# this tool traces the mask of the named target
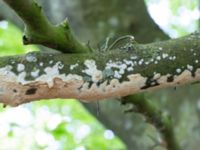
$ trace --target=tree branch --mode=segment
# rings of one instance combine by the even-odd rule
[[[52,25],[45,16],[42,10],[41,6],[40,6],[35,2],[37,1],[29,0],[4,0],[5,4],[6,3],[18,14],[25,24],[25,32],[23,38],[23,42],[25,45],[28,44],[39,44],[52,48],[56,49],[64,53],[76,53],[85,52],[89,52],[92,50],[86,45],[84,45],[77,40],[72,33],[69,24],[67,20],[64,21],[60,24],[56,26]]]
[[[135,107],[136,108],[130,111],[135,112],[137,112],[141,114],[145,117],[147,122],[151,124],[158,130],[162,137],[162,142],[161,140],[158,144],[162,146],[167,148],[169,150],[180,150],[179,144],[178,143],[175,137],[174,129],[173,128],[173,124],[170,116],[168,115],[166,115],[159,109],[150,101],[144,98],[144,95],[139,95],[137,96],[131,96],[123,97],[122,100],[122,104],[133,104]]]
[[[162,42],[158,42],[149,44],[135,44],[131,42],[126,43],[124,47],[115,47],[115,49],[107,51],[103,53],[99,51],[91,53],[75,54],[56,54],[56,55],[36,53],[31,53],[21,56],[1,57],[0,72],[1,94],[0,101],[5,104],[14,106],[34,100],[54,98],[74,98],[87,101],[116,97],[121,97],[151,89],[156,89],[173,86],[176,86],[187,83],[195,82],[200,80],[200,65],[199,61],[200,51],[200,33],[197,32],[185,37]]]

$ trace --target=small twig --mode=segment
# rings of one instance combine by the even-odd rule
[[[72,33],[72,32],[67,19],[65,20],[60,24],[55,26],[50,23],[44,14],[41,6],[39,6],[37,2],[33,0],[4,0],[4,2],[10,6],[18,15],[23,21],[25,25],[25,30],[23,38],[23,42],[25,45],[30,44],[38,44],[51,48],[58,50],[64,53],[81,53],[90,52],[91,50],[88,46],[83,44],[76,39]]]
[[[121,41],[126,40],[124,39],[129,39],[131,43],[132,42],[134,41],[134,36],[130,35],[126,35],[121,37],[120,37],[115,40],[109,47],[106,48],[109,50],[111,50],[115,45]]]
[[[97,116],[101,115],[100,114],[100,102],[98,101],[96,102],[97,108]]]

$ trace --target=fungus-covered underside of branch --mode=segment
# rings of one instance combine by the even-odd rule
[[[0,102],[1,102],[7,105],[16,106],[20,104],[35,100],[55,98],[74,98],[89,102],[108,98],[121,97],[151,89],[157,89],[166,87],[175,86],[187,83],[195,82],[200,80],[200,69],[199,58],[200,54],[199,50],[200,46],[199,37],[199,33],[194,33],[190,35],[182,38],[162,42],[158,42],[150,44],[136,44],[138,45],[131,44],[125,49],[116,49],[103,52],[99,51],[90,53],[72,54],[53,54],[33,52],[22,56],[18,56],[2,57],[0,64]]]

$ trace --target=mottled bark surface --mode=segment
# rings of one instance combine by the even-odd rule
[[[191,83],[200,80],[200,68],[199,61],[200,52],[198,51],[200,47],[200,33],[195,33],[185,37],[161,42],[155,42],[151,44],[138,44],[134,45],[131,41],[125,44],[129,46],[117,47],[103,52],[99,51],[90,53],[78,54],[48,54],[32,53],[22,56],[6,57],[2,57],[0,65],[1,87],[1,101],[7,105],[16,105],[33,100],[52,98],[74,98],[91,102],[91,101],[121,97],[149,90],[181,85],[187,83]],[[20,92],[7,93],[8,89],[13,86]]]

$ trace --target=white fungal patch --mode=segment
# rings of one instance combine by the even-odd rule
[[[64,68],[64,64],[60,61],[58,61],[57,64],[59,69],[63,69]]]
[[[161,47],[159,47],[159,50],[163,50],[163,48]]]
[[[120,71],[114,71],[114,77],[119,79],[123,76],[118,72]]]
[[[35,78],[39,76],[39,72],[40,72],[37,68],[37,70],[31,72],[31,76]]]
[[[97,86],[95,82],[90,87],[88,83],[83,81],[83,77],[75,74],[69,74],[67,75],[59,73],[58,63],[53,66],[45,68],[45,73],[32,81],[26,81],[25,77],[27,73],[24,71],[17,75],[12,71],[12,66],[8,65],[0,69],[0,77],[1,85],[3,89],[8,89],[14,85],[18,90],[19,95],[15,96],[17,94],[12,95],[14,91],[10,90],[4,90],[6,91],[4,96],[0,95],[2,99],[9,98],[5,100],[9,104],[15,106],[20,103],[28,102],[34,99],[50,98],[54,97],[55,98],[59,97],[64,98],[74,98],[84,100],[89,102],[94,100],[101,99],[119,97],[126,96],[130,94],[136,93],[146,90],[144,89],[140,89],[146,85],[147,78],[142,76],[139,74],[134,74],[128,75],[126,81],[121,82],[117,79],[113,79],[109,80],[110,82],[106,81]],[[171,83],[167,81],[168,77],[172,76],[171,74],[161,75],[155,72],[154,74],[154,78],[157,82],[152,82],[152,86],[158,83],[158,85],[153,87],[149,87],[148,89],[156,89],[184,84],[184,83],[197,81],[200,80],[200,69],[197,69],[193,78],[192,73],[188,69],[184,69],[179,75],[173,75],[174,79]],[[24,95],[27,90],[29,83],[37,87],[38,91],[33,97]],[[91,68],[92,61],[86,65],[88,70],[88,64]],[[48,89],[54,87],[50,90]],[[22,85],[26,84],[26,86]],[[11,91],[12,93],[8,92]]]
[[[17,81],[22,84],[25,84],[29,82],[25,80],[26,74],[26,72],[21,72],[17,77]]]
[[[161,60],[161,56],[157,56],[156,58],[157,60]]]
[[[29,62],[37,62],[37,58],[32,54],[27,54],[26,56],[26,60]]]
[[[20,72],[24,70],[25,68],[24,64],[18,64],[17,67],[17,71]]]
[[[77,63],[73,65],[70,65],[70,70],[74,70],[77,66],[78,68],[78,63]]]
[[[139,60],[138,64],[141,65],[143,64],[144,60],[145,59],[140,59],[142,60]]]
[[[135,56],[131,56],[131,59],[135,60],[136,59],[139,57]]]
[[[176,56],[171,56],[170,55],[169,60],[176,60]]]
[[[119,62],[110,62],[112,63],[108,62],[106,65],[105,69],[108,69],[115,70],[114,73],[114,77],[119,79],[119,78],[123,77],[121,76],[126,72],[124,71],[128,69],[127,68],[131,69],[128,67],[127,66],[125,63]],[[133,65],[135,64],[134,62]],[[131,65],[130,67],[132,67]]]
[[[124,61],[126,65],[130,65],[133,66],[133,62],[129,60],[124,59],[123,61]]]
[[[179,69],[178,67],[176,70],[177,73],[180,73],[181,71],[180,67]]]
[[[134,70],[133,67],[129,67],[128,66],[127,71],[133,71]]]
[[[15,77],[15,73],[10,70],[13,68],[13,67],[9,65],[6,66],[2,68],[0,68],[0,75],[5,77],[10,77],[8,79],[6,78],[4,79],[7,80],[9,82],[16,81],[12,79],[14,78],[12,77]]]
[[[53,64],[53,60],[51,60],[50,59],[49,64]]]
[[[39,65],[42,66],[45,64],[42,62],[40,62]]]
[[[193,66],[189,65],[187,65],[187,69],[191,71],[193,70]]]
[[[198,54],[194,53],[192,54],[195,56]]]
[[[64,73],[63,75],[60,75],[59,70],[59,66],[60,62],[58,62],[52,67],[46,67],[44,70],[45,74],[41,76],[38,78],[36,78],[36,81],[40,80],[38,81],[42,80],[41,79],[47,82],[49,86],[49,87],[53,87],[54,82],[53,79],[59,76],[62,76],[63,79],[65,77]]]
[[[167,58],[169,55],[167,53],[163,53],[162,56],[163,59]]]
[[[176,56],[174,56],[173,55],[172,60],[175,60],[176,58]]]
[[[196,60],[195,59],[195,63],[198,63],[200,61]]]
[[[47,84],[49,88],[53,87],[54,83],[54,79],[57,78],[58,78],[66,82],[75,81],[76,80],[83,82],[83,81],[82,77],[78,75],[68,74],[69,75],[61,74],[59,72],[59,62],[54,65],[55,66],[50,67],[46,67],[44,70],[45,73],[37,77],[39,74],[39,70],[33,71],[31,72],[31,76],[36,78],[32,81],[29,81],[25,79],[27,73],[24,71],[20,73],[17,76],[12,70],[12,66],[10,66],[8,65],[2,68],[0,68],[0,77],[4,76],[5,80],[5,81],[10,82],[15,82],[19,83],[23,85],[38,81],[39,82],[45,83]]]
[[[86,60],[84,63],[87,68],[88,69],[83,70],[82,72],[86,73],[87,75],[91,76],[93,82],[97,82],[101,80],[103,77],[102,71],[98,70],[96,64],[94,60]]]
[[[119,71],[119,75],[120,73],[121,75],[125,73],[125,70],[124,69],[120,69]]]
[[[136,66],[137,65],[137,61],[134,61],[133,64],[133,66]]]

